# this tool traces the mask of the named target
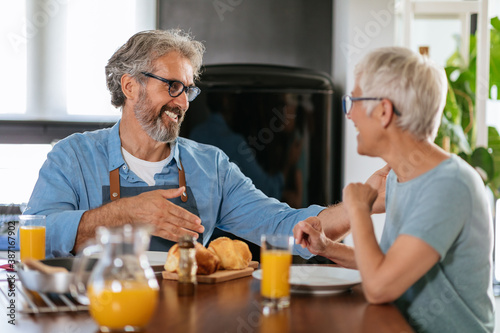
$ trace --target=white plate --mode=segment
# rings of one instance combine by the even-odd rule
[[[146,251],[146,255],[148,259],[150,266],[164,266],[165,263],[167,258],[168,252],[158,251]],[[97,258],[98,259],[100,258],[102,254],[101,253],[97,253],[90,256],[93,258]]]
[[[146,254],[148,258],[150,266],[163,266],[165,263],[167,258],[168,252],[158,251],[146,251]]]
[[[337,267],[330,267],[310,265],[292,265],[290,271],[290,278],[291,292],[299,294],[314,294],[321,295],[332,294],[346,291],[355,285],[361,283],[361,277],[359,271],[355,270]],[[253,272],[253,277],[260,280],[262,277],[262,270],[260,269]]]

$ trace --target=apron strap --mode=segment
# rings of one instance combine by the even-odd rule
[[[121,168],[116,168],[110,172],[110,196],[111,202],[120,198],[120,182],[119,169]]]
[[[179,159],[179,161],[181,168],[180,170],[179,168],[179,187],[180,187],[184,186],[185,188],[184,192],[181,194],[181,198],[182,202],[187,202],[188,198],[187,193],[186,181],[184,168],[181,161]]]
[[[110,198],[112,202],[120,198],[120,182],[119,169],[121,168],[116,168],[110,172]],[[181,194],[181,198],[182,202],[187,202],[188,198],[186,188],[186,181],[184,168],[181,161],[179,161],[181,168],[179,171],[179,187],[185,186],[185,191]]]

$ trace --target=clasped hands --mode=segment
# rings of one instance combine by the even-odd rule
[[[343,191],[343,199],[342,208],[344,211],[347,222],[350,226],[352,216],[361,211],[368,214],[385,212],[385,187],[387,175],[391,168],[387,165],[376,172],[369,178],[365,184],[359,183],[352,183],[346,186]],[[325,235],[324,229],[320,217],[311,217],[300,222],[295,226],[293,231],[296,243],[307,249],[313,254],[327,257],[331,257],[328,250],[334,241]],[[333,223],[344,223],[345,221],[338,220]]]

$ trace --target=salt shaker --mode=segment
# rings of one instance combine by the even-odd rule
[[[197,266],[196,258],[195,239],[191,236],[186,235],[181,237],[178,244],[179,246],[179,251],[180,255],[179,259],[178,278],[178,294],[181,296],[186,296],[193,295],[195,291],[195,287],[197,282],[196,278]]]

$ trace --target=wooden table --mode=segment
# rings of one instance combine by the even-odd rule
[[[292,295],[290,308],[272,315],[262,315],[260,303],[260,282],[252,277],[246,277],[235,280],[214,284],[198,284],[196,294],[190,297],[178,297],[176,281],[161,280],[160,302],[156,312],[145,332],[180,332],[184,333],[195,332],[261,333],[266,332],[278,333],[283,332],[346,332],[350,333],[363,332],[395,332],[400,333],[413,331],[395,307],[391,305],[371,305],[366,302],[360,284],[350,292],[326,296]],[[63,332],[74,333],[97,332],[98,328],[86,311],[74,314],[54,314],[36,315],[16,314],[17,326],[8,325],[6,317],[2,314],[0,322],[0,332]]]

